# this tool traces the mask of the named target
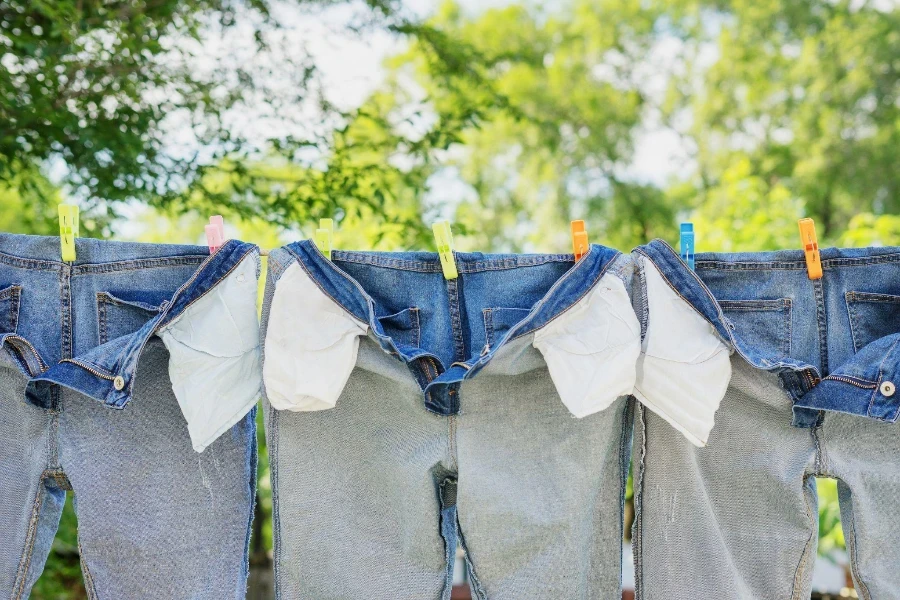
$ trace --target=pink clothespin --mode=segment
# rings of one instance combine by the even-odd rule
[[[210,224],[205,226],[205,231],[209,248],[211,254],[213,253],[224,244],[225,240],[224,231],[224,218],[220,215],[210,216]]]

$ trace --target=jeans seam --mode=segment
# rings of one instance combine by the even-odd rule
[[[619,506],[619,532],[618,539],[624,540],[624,525],[625,491],[627,484],[629,457],[629,452],[631,437],[629,434],[629,428],[632,427],[633,419],[633,408],[634,396],[629,396],[626,401],[622,416],[622,432],[620,437],[619,458],[620,463],[619,467],[620,471]],[[619,590],[621,594],[622,582],[622,552],[619,552],[618,568],[619,576]]]
[[[31,517],[26,535],[25,544],[17,573],[16,581],[13,588],[12,600],[20,600],[24,597],[25,587],[27,583],[27,579],[37,535],[37,526],[42,506],[45,493],[44,484],[44,476],[42,473],[38,485],[38,491],[34,501]]]
[[[85,587],[86,592],[89,600],[99,600],[99,596],[97,593],[94,581],[86,560],[84,551],[80,541],[78,543],[78,549]]]
[[[643,520],[643,489],[645,465],[645,460],[647,452],[647,439],[646,412],[643,405],[638,404],[636,408],[639,419],[641,435],[640,455],[633,484],[635,512],[635,519],[632,543],[633,547],[632,552],[635,564],[635,599],[639,600],[643,599],[643,573],[642,536]]]
[[[846,537],[847,546],[850,556],[850,561],[851,571],[854,581],[863,600],[871,600],[871,594],[868,589],[867,585],[863,582],[859,568],[857,557],[857,542],[855,513],[852,506],[852,501],[848,500],[850,503],[848,510],[851,514],[849,526],[850,530],[850,535]]]
[[[266,430],[269,435],[267,442],[270,464],[270,475],[272,494],[273,518],[273,565],[275,584],[275,592],[276,600],[281,600],[280,564],[282,547],[281,536],[278,483],[278,412],[268,402],[266,408],[270,415],[269,422],[270,426]]]
[[[807,518],[811,526],[812,530],[805,544],[795,571],[793,586],[792,587],[791,600],[801,600],[800,591],[801,593],[802,580],[808,569],[809,563],[810,551],[812,547],[812,543],[816,536],[817,532],[817,514],[814,520],[809,501],[804,491],[804,501],[806,508]],[[809,477],[815,477],[811,474],[803,477],[803,486],[806,486]]]

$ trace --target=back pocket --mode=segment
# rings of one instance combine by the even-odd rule
[[[162,306],[139,300],[128,300],[115,296],[108,292],[100,292],[96,294],[97,301],[98,329],[99,344],[104,344],[109,341],[135,332],[160,312]]]
[[[530,309],[498,307],[482,309],[486,339],[486,344],[491,347],[501,340],[506,333],[508,331],[529,314]]]
[[[781,299],[719,300],[719,304],[729,321],[733,324],[735,333],[741,344],[741,350],[755,358],[774,360],[790,357],[792,328],[791,313],[792,303],[790,298]]]
[[[859,352],[863,347],[875,340],[890,334],[900,331],[900,296],[876,293],[849,291],[845,295],[855,353]]]
[[[21,293],[21,286],[13,285],[0,290],[0,334],[5,333],[16,333]]]

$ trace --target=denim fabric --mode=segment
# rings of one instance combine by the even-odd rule
[[[436,254],[333,252],[329,262],[306,241],[271,252],[263,314],[265,394],[271,398],[276,387],[283,411],[266,402],[266,423],[272,470],[277,595],[281,598],[449,599],[453,561],[457,548],[465,549],[476,599],[614,598],[620,594],[622,515],[630,442],[630,402],[624,397],[632,388],[640,329],[625,290],[631,275],[630,259],[596,246],[577,264],[571,255],[528,256],[457,254],[458,280],[444,280]],[[593,356],[592,368],[579,368],[576,395],[562,353],[575,365]],[[333,402],[331,380],[349,359],[350,365]],[[617,363],[620,355],[630,356],[630,369]],[[283,362],[291,352],[304,360]],[[591,413],[573,419],[587,405]]]
[[[710,323],[710,332],[732,348],[731,376],[706,447],[697,449],[654,414],[641,408],[635,430],[635,483],[637,518],[634,547],[639,599],[809,598],[817,537],[817,504],[814,477],[838,479],[843,527],[852,559],[854,580],[861,598],[883,599],[900,598],[897,554],[889,550],[900,538],[894,506],[900,482],[900,432],[896,425],[898,398],[893,388],[897,366],[894,347],[900,327],[900,248],[822,249],[823,279],[809,280],[802,251],[696,255],[696,272],[691,272],[663,242],[654,242],[635,251],[636,261],[649,260],[683,301]],[[639,299],[652,306],[655,297],[646,294]]]
[[[255,490],[256,445],[252,404],[246,407],[227,430],[200,455],[193,450],[186,417],[195,406],[234,405],[235,397],[175,393],[172,386],[184,377],[171,363],[173,358],[198,369],[191,375],[201,379],[238,354],[249,364],[256,360],[256,394],[260,381],[253,340],[247,341],[248,351],[226,346],[200,366],[179,343],[199,344],[209,326],[190,311],[208,298],[217,298],[245,325],[256,314],[236,316],[236,307],[246,307],[246,292],[234,303],[220,291],[239,283],[228,274],[244,275],[250,293],[255,289],[256,249],[233,241],[212,256],[201,247],[118,243],[81,239],[76,242],[77,262],[59,262],[59,238],[5,235],[0,238],[0,495],[0,592],[14,599],[26,598],[42,570],[56,530],[67,489],[74,491],[85,584],[90,598],[243,598],[246,588],[248,543]],[[189,318],[197,336],[192,338],[175,326]],[[225,322],[219,325],[220,340],[234,340]]]

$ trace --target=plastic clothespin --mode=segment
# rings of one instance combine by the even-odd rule
[[[63,261],[72,262],[76,260],[76,251],[75,240],[79,235],[79,210],[78,206],[65,204],[59,204],[58,208],[60,227],[61,257]]]
[[[453,247],[452,234],[449,221],[441,221],[443,222],[434,223],[432,227],[444,276],[446,280],[457,279],[458,273],[453,254]]]
[[[823,274],[818,243],[813,219],[809,218],[803,218],[798,221],[802,245],[805,253],[808,275],[809,279],[813,280],[822,278]]]
[[[315,230],[314,241],[321,252],[330,260],[332,256],[333,242],[333,219],[320,219],[319,224],[319,228]]]
[[[224,218],[220,215],[210,216],[210,223],[204,227],[206,233],[207,243],[211,254],[213,253],[224,244],[225,240],[224,231]]]
[[[581,257],[588,252],[589,246],[588,237],[583,220],[573,220],[571,223],[571,232],[574,258],[577,262]]]
[[[680,223],[680,238],[679,245],[681,258],[693,271],[695,267],[695,235],[693,223],[689,222]]]

